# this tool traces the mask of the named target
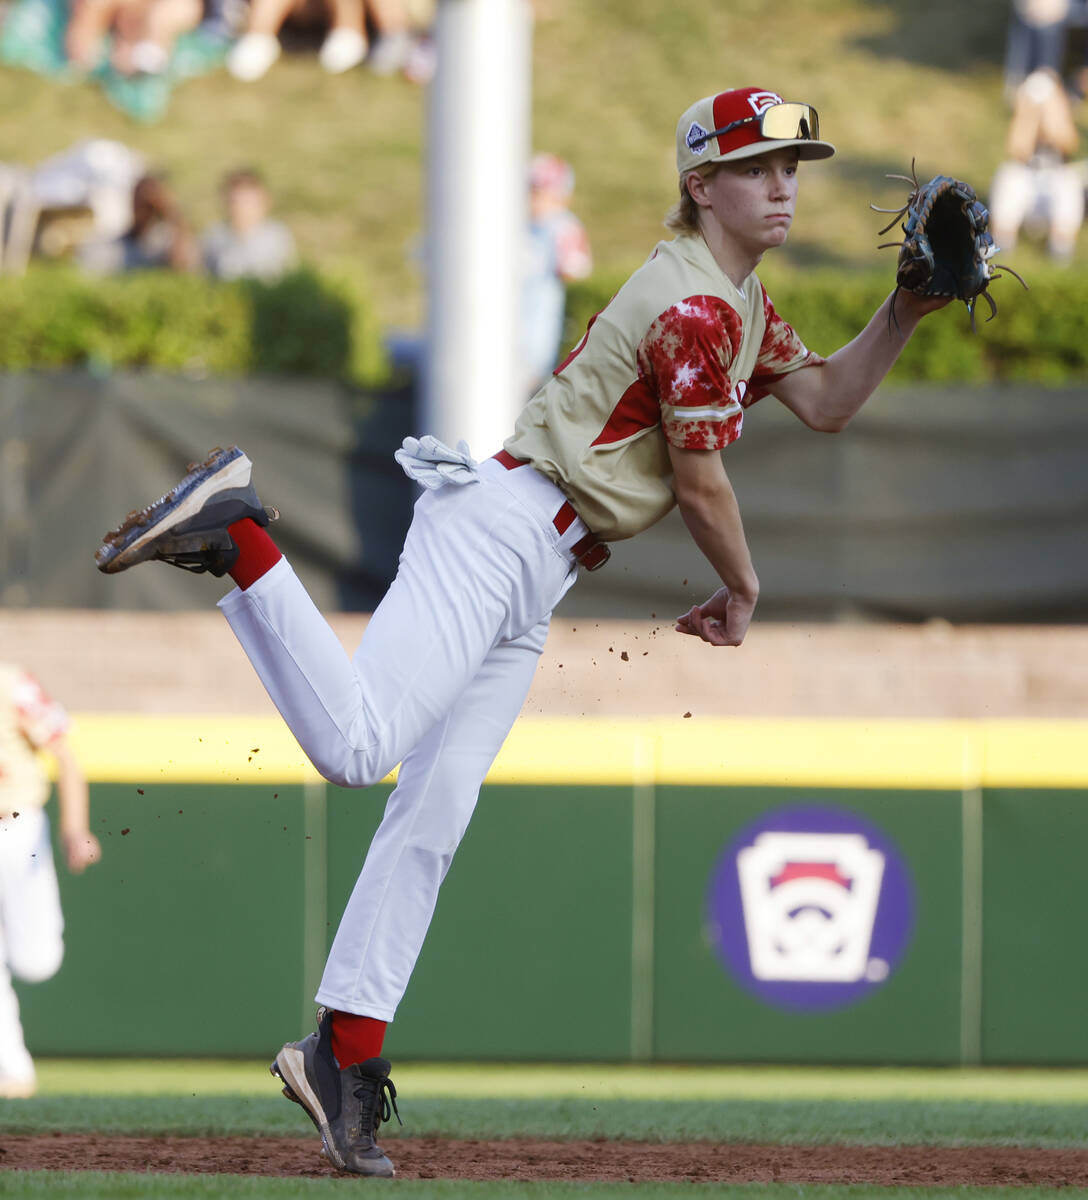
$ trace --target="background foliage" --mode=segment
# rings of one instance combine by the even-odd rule
[[[575,206],[591,235],[598,270],[572,298],[571,333],[579,337],[586,318],[663,236],[662,217],[676,192],[672,140],[676,116],[695,98],[727,86],[755,83],[816,104],[836,158],[804,167],[799,215],[787,246],[768,258],[762,273],[778,307],[814,348],[827,350],[855,332],[874,300],[891,286],[892,252],[875,250],[880,219],[867,206],[900,203],[905,185],[884,177],[916,166],[920,178],[942,171],[969,179],[984,198],[1002,153],[1009,112],[1004,92],[1003,64],[1010,0],[951,5],[938,0],[782,0],[772,7],[750,0],[708,6],[685,0],[662,6],[654,0],[534,0],[533,143],[567,157],[577,171]],[[376,350],[381,332],[420,328],[425,288],[418,251],[426,222],[427,90],[399,78],[379,78],[364,70],[329,77],[310,52],[286,55],[260,83],[244,85],[221,70],[179,84],[163,121],[148,127],[115,110],[95,85],[59,84],[10,68],[0,70],[0,161],[32,165],[88,136],[124,141],[168,172],[183,208],[198,229],[217,219],[219,176],[243,162],[257,166],[269,178],[277,215],[292,227],[311,276],[257,302],[232,289],[220,295],[191,281],[133,283],[130,300],[112,286],[79,289],[68,299],[58,279],[0,297],[4,320],[20,324],[4,336],[0,364],[17,365],[32,348],[52,363],[86,359],[214,370],[280,369],[365,376],[383,368]],[[935,379],[1013,377],[1063,379],[1084,369],[1074,323],[1084,298],[1075,280],[1088,258],[1084,237],[1071,271],[1051,271],[1039,247],[1027,240],[1004,258],[1033,284],[1025,297],[1012,280],[996,288],[1001,317],[970,340],[963,311],[928,323],[898,371]],[[60,329],[47,329],[49,311],[12,316],[49,292]],[[339,331],[326,348],[312,335],[331,326]],[[350,346],[342,346],[343,320],[353,323]],[[170,302],[172,319],[155,307]]]
[[[1040,265],[1032,275],[1028,293],[1008,276],[990,286],[999,311],[992,323],[985,299],[977,303],[974,332],[966,306],[955,302],[947,312],[923,322],[888,378],[893,381],[978,382],[1005,380],[1068,383],[1088,374],[1088,347],[1078,314],[1088,311],[1088,280],[1081,273]],[[888,271],[826,268],[800,272],[771,263],[759,272],[778,311],[797,328],[809,348],[827,355],[856,336],[895,284]],[[625,277],[601,273],[569,289],[566,341],[573,346],[592,316],[606,305]]]
[[[0,369],[89,367],[96,370],[133,367],[197,374],[280,374],[344,379],[361,385],[381,382],[391,371],[374,298],[365,280],[334,268],[300,270],[273,286],[253,282],[222,284],[200,278],[153,272],[91,281],[70,268],[38,267],[24,278],[0,277]],[[1081,314],[1088,311],[1088,278],[1078,273],[1040,266],[1028,294],[1011,278],[993,285],[1000,315],[990,324],[985,301],[978,304],[975,333],[963,304],[923,323],[889,378],[899,380],[987,382],[998,380],[1068,383],[1088,375],[1088,340],[1084,337]],[[777,309],[798,328],[809,348],[828,354],[854,337],[891,288],[885,273],[824,268],[800,274],[787,268],[762,272]],[[594,314],[606,305],[626,275],[601,271],[569,291],[566,343],[573,346]]]
[[[92,280],[67,267],[36,267],[23,278],[0,278],[0,368],[9,369],[88,367],[94,370],[135,367],[198,374],[282,374],[336,378],[364,384],[379,381],[388,373],[380,329],[369,292],[359,280],[334,270],[301,269],[272,285],[249,280],[223,284],[202,277],[151,272]]]

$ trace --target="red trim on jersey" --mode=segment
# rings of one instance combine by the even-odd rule
[[[35,677],[21,668],[12,686],[11,699],[16,714],[18,730],[34,750],[46,749],[68,732],[70,723],[66,710],[58,703],[52,699]]]
[[[798,370],[811,366],[823,365],[826,361],[822,356],[810,351],[805,359],[792,371],[772,373],[759,373],[753,374],[750,384],[750,388],[742,403],[746,409],[756,402],[772,392],[775,384]]]
[[[608,445],[621,441],[660,423],[661,413],[659,400],[646,382],[640,378],[628,387],[613,410],[600,434],[590,445]]]
[[[552,375],[559,375],[573,360],[582,350],[586,344],[591,330],[600,313],[596,312],[587,324],[586,330],[581,339],[569,353],[554,369]]]
[[[745,407],[749,406],[770,393],[776,383],[795,370],[812,365],[822,365],[825,361],[820,355],[807,350],[792,327],[777,313],[765,287],[761,284],[765,326],[764,336],[751,377]],[[794,361],[789,371],[775,370],[775,364]],[[799,362],[795,362],[798,349],[806,349],[806,357]]]

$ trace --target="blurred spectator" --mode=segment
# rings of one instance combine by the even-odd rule
[[[66,32],[65,43],[69,61],[85,72],[93,71],[101,62],[109,44],[109,60],[114,70],[124,75],[163,73],[169,64],[175,43],[180,35],[196,29],[208,15],[203,0],[74,0]]]
[[[131,200],[134,186],[146,172],[146,164],[142,156],[122,143],[104,138],[92,138],[82,140],[41,162],[29,173],[35,202],[43,214],[85,208],[91,212],[93,236],[102,239],[118,237],[124,233],[131,221]]]
[[[1084,215],[1085,197],[1081,168],[1071,162],[1077,151],[1079,138],[1070,98],[1059,76],[1050,69],[1033,71],[1016,91],[1006,147],[1006,159],[999,167],[992,182],[990,202],[992,234],[997,245],[1009,251],[1014,247],[1021,229],[1041,233],[1054,260],[1069,263]]]
[[[182,271],[194,270],[199,264],[199,247],[166,181],[160,175],[146,174],[137,181],[132,193],[132,220],[126,232],[118,238],[96,240],[85,243],[79,250],[79,260],[83,268],[98,275],[151,268],[165,268]]]
[[[48,823],[44,811],[52,788],[38,755],[43,750],[55,759],[61,841],[67,868],[76,874],[100,859],[101,847],[89,827],[89,801],[86,781],[68,742],[68,716],[23,669],[8,663],[0,663],[0,1098],[32,1095],[36,1085],[35,1067],[24,1041],[18,999],[12,985],[12,975],[30,983],[47,980],[57,972],[63,957],[63,919]]]
[[[131,218],[131,199],[134,182],[145,172],[142,158],[123,144],[106,139],[96,138],[82,141],[31,168],[13,164],[0,164],[0,266],[4,271],[23,272],[33,252],[51,258],[62,257],[90,237],[100,240],[116,238],[125,231]]]
[[[280,277],[293,266],[296,260],[295,244],[290,230],[283,224],[268,217],[270,199],[262,176],[256,170],[245,168],[230,172],[223,181],[222,192],[226,219],[206,231],[202,240],[202,254],[205,267],[216,278],[227,280],[251,277],[271,282]]]
[[[1067,50],[1066,59],[1068,70],[1068,78],[1070,89],[1078,99],[1084,99],[1088,94],[1088,0],[1071,0],[1069,17],[1067,23]]]
[[[0,27],[0,61],[52,78],[68,81],[81,76],[96,82],[115,106],[139,120],[150,121],[164,116],[174,86],[221,65],[234,32],[224,7],[240,0],[10,0]]]
[[[1011,97],[1021,83],[1034,71],[1041,68],[1047,68],[1061,75],[1065,67],[1067,28],[1071,5],[1070,0],[1012,0],[1006,52],[1006,90]]]
[[[521,356],[529,393],[534,392],[547,378],[558,360],[564,322],[566,283],[586,278],[593,268],[589,239],[583,224],[569,209],[574,186],[574,172],[570,165],[554,154],[541,153],[533,156],[529,171],[529,221],[525,251],[526,259],[522,298]]]
[[[366,61],[370,69],[380,74],[392,74],[406,65],[414,43],[406,0],[323,0],[317,9],[328,28],[319,52],[319,60],[326,71],[336,74],[347,71]],[[227,59],[228,70],[238,79],[252,81],[261,78],[281,55],[280,29],[290,19],[312,24],[316,15],[313,0],[251,0],[247,30],[231,49]]]

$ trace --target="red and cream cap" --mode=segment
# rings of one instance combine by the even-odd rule
[[[795,145],[802,160],[828,158],[836,152],[830,143],[818,140],[818,123],[814,111],[806,105],[787,105],[779,94],[763,89],[751,87],[729,90],[701,99],[685,111],[677,125],[677,167],[680,175],[706,163],[736,160]],[[763,133],[761,118],[768,110],[780,105],[810,114],[811,120],[794,120],[792,131],[796,136],[770,137]],[[732,125],[728,132],[719,132]]]

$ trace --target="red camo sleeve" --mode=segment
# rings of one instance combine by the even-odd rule
[[[732,380],[731,368],[740,346],[743,331],[740,316],[726,301],[714,296],[692,296],[670,307],[653,322],[638,349],[639,371],[660,404],[662,429],[670,444],[685,449],[722,449],[740,436],[743,414],[741,402],[746,382]]]
[[[774,383],[793,371],[805,366],[822,364],[825,360],[807,348],[791,326],[779,316],[761,283],[765,321],[765,332],[750,383],[750,388],[746,403],[751,404],[773,391]]]
[[[42,749],[68,730],[69,723],[67,714],[63,707],[51,699],[38,682],[29,673],[23,673],[14,686],[13,701],[20,731],[34,749]]]

